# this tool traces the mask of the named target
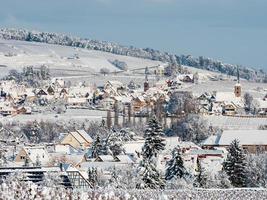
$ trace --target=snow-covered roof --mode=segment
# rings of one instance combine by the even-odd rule
[[[236,97],[234,93],[235,92],[217,92],[216,95],[216,101],[219,102],[242,102],[242,98],[240,97]]]
[[[89,167],[90,168],[96,168],[104,170],[110,170],[110,169],[115,167],[116,168],[123,168],[127,167],[130,163],[115,162],[111,161],[112,162],[106,161],[108,162],[83,162],[78,166],[79,170],[83,170],[87,171]]]
[[[62,153],[69,154],[73,153],[78,152],[75,148],[68,144],[56,144],[55,147],[55,152],[58,153]]]
[[[93,140],[87,132],[84,131],[86,130],[78,130],[75,132],[78,132],[88,143],[92,143],[93,141]]]
[[[42,164],[44,164],[48,162],[50,158],[50,157],[45,147],[43,146],[35,146],[31,147],[27,146],[23,148],[32,162],[35,163],[37,161],[37,157],[41,163]]]
[[[210,136],[207,140],[203,142],[203,145],[212,145],[225,146],[230,145],[232,141],[236,139],[239,140],[240,144],[243,145],[267,145],[267,130],[226,130],[221,134],[219,134],[215,136]]]
[[[189,151],[188,154],[193,155],[216,155],[221,154],[221,156],[224,152],[221,150],[216,150],[218,149],[213,150],[212,148],[212,150],[208,149],[193,149]]]
[[[68,98],[68,103],[71,104],[76,104],[74,103],[80,104],[78,103],[82,104],[85,104],[87,102],[87,98],[83,97],[75,97],[73,98]]]
[[[100,160],[104,162],[113,162],[114,160],[113,156],[109,155],[99,155],[98,158],[95,159],[99,161]]]
[[[132,141],[126,142],[123,146],[124,149],[126,154],[136,154],[136,152],[141,152],[145,141],[143,140],[139,140],[137,141]]]
[[[117,158],[117,160],[122,163],[133,163],[133,160],[127,155],[119,155],[115,157]]]

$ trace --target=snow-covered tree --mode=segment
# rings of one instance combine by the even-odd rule
[[[156,164],[147,159],[141,161],[140,166],[139,173],[141,177],[142,181],[143,182],[139,185],[137,185],[137,188],[150,189],[163,189],[165,186],[165,180],[162,175],[156,167]]]
[[[249,187],[266,187],[267,185],[267,158],[265,154],[261,154],[259,155],[248,155],[247,158],[247,178],[248,176],[247,185]]]
[[[101,141],[99,136],[97,136],[95,140],[94,140],[91,148],[92,152],[92,158],[95,158],[103,153],[103,149]]]
[[[121,138],[119,138],[117,132],[111,132],[106,139],[105,145],[106,145],[107,152],[111,152],[109,154],[113,155],[114,156],[120,155],[124,150],[123,147],[123,142]]]
[[[94,189],[95,188],[96,188],[98,184],[98,173],[97,168],[96,168],[92,167],[94,168],[89,168],[88,171],[88,181],[90,182]]]
[[[150,160],[157,157],[159,153],[165,149],[165,139],[162,137],[164,136],[161,125],[155,117],[152,117],[149,121],[144,135],[145,139],[145,143],[142,149],[142,154],[144,158],[145,159]]]
[[[142,149],[142,156],[143,158],[139,166],[139,173],[141,177],[142,181],[142,183],[136,187],[145,188],[156,189],[163,188],[165,184],[165,181],[162,175],[158,170],[156,165],[157,161],[157,157],[160,152],[164,150],[166,143],[165,145],[165,140],[163,137],[162,127],[155,117],[152,117],[149,121],[144,135],[145,139],[145,143]]]
[[[195,177],[194,186],[196,187],[205,188],[207,184],[207,180],[208,178],[206,170],[204,169],[202,165],[200,160],[197,157],[197,162],[196,171],[197,173]]]
[[[242,148],[239,144],[239,141],[235,139],[230,145],[228,149],[228,154],[226,159],[223,164],[223,169],[227,174],[228,175],[232,185],[235,187],[245,187],[247,182],[247,176],[246,165],[247,167],[246,158]]]
[[[181,178],[185,176],[187,172],[184,166],[183,160],[181,156],[181,152],[179,148],[174,148],[172,152],[172,158],[167,163],[167,167],[165,175],[165,179],[168,180],[170,180],[174,178]]]
[[[253,99],[253,97],[250,93],[246,92],[244,95],[244,101],[245,107],[247,111],[251,111]]]
[[[196,143],[199,143],[204,140],[209,136],[211,131],[210,131],[206,121],[201,118],[202,117],[194,114],[191,115],[189,115],[179,120],[177,123],[173,124],[172,128],[167,132],[168,135],[172,135],[175,134],[185,141],[192,141]]]
[[[167,112],[171,113],[169,114],[177,115],[184,114],[195,113],[197,112],[198,104],[197,100],[194,98],[191,92],[175,92],[170,95],[170,99],[167,106]]]

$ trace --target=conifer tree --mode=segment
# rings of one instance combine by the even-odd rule
[[[88,179],[91,184],[92,184],[93,188],[95,188],[97,186],[98,182],[98,175],[97,168],[89,168],[88,171]]]
[[[174,148],[172,152],[172,158],[167,163],[167,167],[165,175],[165,179],[168,180],[170,180],[174,178],[182,178],[186,174],[186,170],[184,166],[183,160],[181,156],[180,149],[178,148]]]
[[[149,120],[148,125],[145,131],[145,143],[142,149],[142,154],[145,159],[152,159],[153,157],[156,158],[159,152],[161,152],[165,147],[165,139],[162,137],[164,136],[162,128],[160,124],[155,117],[153,117]]]
[[[245,187],[246,185],[247,180],[246,175],[246,160],[245,155],[242,148],[239,144],[239,141],[237,140],[233,140],[228,149],[228,154],[226,159],[224,163],[223,164],[223,169],[227,174],[231,183],[234,187]]]
[[[142,178],[143,185],[141,185],[141,188],[158,189],[163,189],[165,186],[165,181],[164,179],[156,167],[156,164],[147,160],[143,160],[141,163],[141,167],[140,174]]]
[[[164,179],[158,170],[156,166],[157,166],[156,161],[158,155],[165,147],[165,139],[163,138],[163,134],[162,129],[160,124],[155,117],[152,117],[149,121],[148,126],[145,132],[145,143],[142,149],[142,153],[143,159],[140,163],[140,173],[142,181],[144,185],[140,187],[154,189],[160,189],[164,188],[165,184],[165,180]]]
[[[97,137],[94,141],[92,145],[92,157],[95,158],[101,154],[102,150],[102,146],[101,141],[99,136],[97,136]]]

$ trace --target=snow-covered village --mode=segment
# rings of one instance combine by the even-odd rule
[[[21,199],[55,200],[62,199],[132,200],[137,199],[200,199],[267,199],[267,70],[240,64],[230,64],[204,56],[181,55],[168,53],[150,48],[139,48],[118,43],[78,37],[79,33],[73,35],[44,31],[33,31],[29,28],[0,28],[0,199],[6,200]],[[112,0],[95,3],[110,8],[112,2],[118,7],[125,4],[118,0]],[[163,1],[151,0],[143,4],[163,5]],[[4,21],[0,25],[13,24],[15,19]],[[170,5],[177,1],[168,1]],[[8,11],[9,6],[4,5]]]

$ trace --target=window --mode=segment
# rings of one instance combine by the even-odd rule
[[[24,160],[25,158],[25,156],[20,156],[20,159]]]

